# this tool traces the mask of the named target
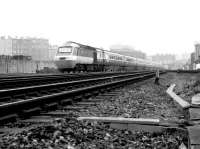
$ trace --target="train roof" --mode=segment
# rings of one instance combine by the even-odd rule
[[[65,42],[67,43],[63,46],[70,45],[78,47],[86,47],[91,49],[95,49],[97,48],[86,45],[81,44],[76,42],[71,41],[67,41],[69,42]]]
[[[127,58],[131,58],[137,60],[141,62],[146,62],[150,63],[154,65],[160,65],[160,64],[154,61],[148,60],[143,59],[130,56],[124,55],[117,53],[112,52],[108,50],[103,49],[90,46],[81,44],[76,42],[71,41],[67,41],[69,42],[66,42],[66,44],[62,46],[59,47],[63,47],[68,45],[68,44],[72,46],[78,47],[82,47],[80,46],[85,47],[92,49],[100,50],[106,52],[104,53],[114,54],[120,56],[126,57]]]

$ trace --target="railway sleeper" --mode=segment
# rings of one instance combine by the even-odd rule
[[[39,97],[41,95],[37,92],[30,92],[32,93],[28,93],[27,96],[30,97]]]
[[[40,94],[45,95],[47,95],[52,94],[46,90],[42,90],[41,92],[40,90]]]
[[[15,95],[14,94],[13,99],[26,99],[27,98],[25,94],[20,94],[19,95]]]
[[[94,91],[93,90],[92,95],[97,96],[99,93],[99,91]]]
[[[47,111],[54,110],[58,108],[58,103],[54,102],[53,103],[45,104],[44,106],[44,110]]]
[[[86,83],[81,85],[81,87],[85,87],[96,84],[97,83],[91,82],[90,83]]]
[[[92,93],[85,93],[84,96],[84,98],[88,98],[92,96]]]
[[[29,117],[33,115],[36,115],[41,114],[39,113],[43,110],[39,107],[36,107],[34,108],[23,110],[21,114],[20,113],[20,117],[25,118]]]
[[[53,93],[58,93],[62,91],[58,89],[51,89],[47,91]]]
[[[101,93],[105,93],[106,92],[105,89],[100,89],[99,92]]]
[[[77,102],[82,100],[83,99],[83,95],[78,95],[80,96],[75,96],[73,99],[73,101]]]
[[[82,101],[83,102],[79,102],[74,105],[77,105],[80,106],[78,105],[83,106],[92,106],[96,105],[96,102],[94,102]]]
[[[18,115],[16,114],[9,114],[11,115],[7,115],[3,117],[0,117],[0,124],[9,123],[9,122],[13,122],[17,121],[18,117]]]
[[[24,123],[52,123],[53,121],[53,119],[49,116],[31,116],[30,119],[27,119],[21,121]]]
[[[113,87],[107,87],[106,90],[106,92],[110,92],[111,91]]]
[[[58,117],[64,117],[68,116],[68,112],[67,114],[64,110],[64,112],[62,111],[52,111],[54,112],[43,113],[41,114],[45,116]]]
[[[89,108],[85,106],[69,105],[71,106],[69,106],[63,107],[63,110],[73,110],[78,111]]]
[[[59,89],[63,91],[64,91],[68,88],[64,87],[60,87]]]
[[[72,104],[72,99],[64,99],[60,101],[60,104],[64,106],[65,105]]]
[[[94,98],[92,99],[87,101],[87,102],[91,102],[96,103],[104,101],[104,98]]]
[[[0,98],[0,102],[11,101],[12,98],[9,96],[4,97]]]
[[[105,93],[105,94],[100,95],[104,97],[105,96],[107,96],[112,97],[116,95],[116,94]]]
[[[66,90],[67,89],[68,90],[73,89],[73,86],[67,86]]]
[[[73,86],[75,88],[82,88],[88,85],[86,84],[82,84]]]

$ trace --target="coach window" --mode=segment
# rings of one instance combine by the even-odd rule
[[[101,54],[98,50],[97,52],[97,58],[100,59],[101,58]]]
[[[84,50],[84,56],[87,57],[88,57],[88,50]]]
[[[90,51],[91,50],[86,49],[88,50],[84,50],[84,53],[85,57],[89,57]]]
[[[86,52],[85,50],[86,57],[90,57],[90,53],[93,53],[89,51],[91,50],[87,50]]]
[[[81,47],[81,56],[84,56],[84,51]]]
[[[89,53],[90,51],[89,50],[85,50],[84,52],[86,57],[89,57]]]
[[[80,48],[79,51],[79,56],[82,56],[82,48]]]
[[[86,57],[87,57],[87,50],[83,49],[83,56]]]
[[[88,53],[88,57],[93,57],[94,56],[94,52],[93,51],[89,51]]]
[[[86,53],[86,55],[87,57],[91,57],[93,52],[91,50],[87,50]]]
[[[78,47],[77,50],[77,56],[79,56],[80,49]]]
[[[73,55],[77,55],[77,49],[76,46],[73,50]]]
[[[90,51],[91,50],[85,50],[84,53],[85,51],[85,56],[88,57],[89,57]]]
[[[79,56],[82,56],[82,48],[80,48],[79,51]]]
[[[83,54],[83,52],[81,51],[83,51],[81,47],[79,51],[80,52],[79,55],[82,56]]]

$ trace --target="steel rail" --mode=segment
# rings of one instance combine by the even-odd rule
[[[108,82],[103,84],[99,84],[87,87],[77,89],[69,91],[64,91],[59,93],[55,93],[50,95],[46,95],[41,97],[36,97],[31,99],[18,101],[16,102],[8,103],[0,105],[0,123],[11,122],[9,121],[14,120],[18,118],[18,117],[23,118],[27,116],[38,114],[47,107],[52,105],[56,105],[64,103],[73,102],[81,100],[83,98],[90,96],[99,94],[101,92],[107,91],[112,89],[126,85],[131,83],[136,82],[153,77],[154,76],[155,76],[156,75],[153,73],[147,74],[135,77],[127,78],[121,80],[117,80],[112,82]]]
[[[56,83],[41,85],[33,86],[18,88],[4,90],[0,90],[0,102],[4,102],[10,100],[14,101],[12,99],[17,97],[14,97],[18,95],[18,97],[21,95],[26,96],[27,92],[29,94],[31,94],[31,92],[38,92],[39,95],[39,92],[46,90],[47,92],[52,89],[58,89],[62,87],[71,88],[74,86],[77,88],[78,84],[81,87],[82,84],[85,85],[89,83],[93,83],[95,82],[97,83],[101,81],[112,81],[116,79],[119,79],[128,77],[132,77],[137,76],[143,74],[149,74],[153,72],[147,72],[143,73],[138,73],[130,74],[120,75],[108,77],[89,79],[76,81],[66,82]]]
[[[56,81],[57,82],[68,80],[71,80],[89,78],[101,76],[106,76],[120,74],[133,73],[135,72],[128,72],[124,73],[120,72],[115,73],[111,72],[112,73],[88,73],[70,74],[66,74],[46,75],[32,76],[15,78],[0,78],[0,89],[10,88],[14,88],[16,86],[26,86],[26,84],[39,84],[51,81],[52,82]],[[142,71],[134,71],[137,72],[142,72]]]

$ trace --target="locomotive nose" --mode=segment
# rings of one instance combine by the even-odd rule
[[[65,60],[67,58],[65,57],[60,57],[59,60]]]
[[[75,67],[76,63],[75,61],[71,60],[58,60],[56,61],[55,62],[56,66],[60,69],[66,69],[70,68],[71,69]]]
[[[69,55],[67,56],[56,56],[55,59],[55,63],[58,69],[73,69],[74,68],[76,64],[76,60],[75,56]]]

